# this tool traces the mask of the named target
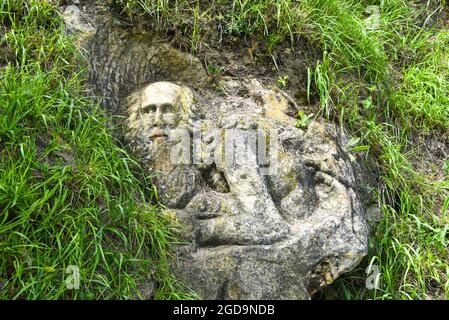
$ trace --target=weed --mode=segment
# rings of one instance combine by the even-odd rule
[[[276,82],[277,86],[281,88],[285,88],[287,86],[289,78],[288,75],[283,75],[285,76],[280,76],[277,80]]]
[[[308,126],[312,120],[313,114],[305,115],[303,111],[298,111],[298,119],[296,125],[296,127],[304,129],[308,127]]]

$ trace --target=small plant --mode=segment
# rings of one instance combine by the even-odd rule
[[[369,151],[370,147],[367,145],[359,145],[361,139],[357,137],[353,138],[351,138],[344,147],[344,149],[348,154],[350,158],[351,161],[355,161],[357,159],[350,153],[353,152],[353,153],[358,152],[365,151]]]
[[[304,129],[308,127],[308,126],[312,120],[313,114],[305,115],[303,111],[298,111],[298,119],[296,125],[296,127]]]
[[[320,98],[320,106],[321,110],[328,120],[330,119],[331,109],[331,95],[330,93],[332,84],[336,81],[332,77],[333,72],[331,66],[331,61],[327,52],[324,52],[322,62],[317,62],[316,67],[314,73],[314,80],[316,89]]]
[[[211,64],[208,64],[207,67],[207,71],[210,76],[215,79],[217,78],[223,73],[224,69],[223,67]]]
[[[281,88],[285,88],[287,86],[289,78],[288,75],[284,75],[284,76],[278,78],[276,82],[277,86]]]
[[[363,101],[363,105],[364,109],[368,110],[372,108],[373,106],[372,98],[370,95],[368,98]]]

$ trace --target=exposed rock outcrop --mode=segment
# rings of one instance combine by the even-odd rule
[[[344,148],[348,137],[333,125],[314,120],[305,128],[296,127],[297,105],[281,90],[268,88],[256,79],[221,79],[218,91],[207,86],[208,76],[200,61],[192,55],[180,52],[152,34],[136,34],[130,29],[117,24],[106,14],[101,18],[95,17],[88,19],[89,29],[78,27],[84,35],[83,46],[87,49],[91,81],[96,93],[103,97],[103,105],[113,114],[124,115],[125,140],[132,151],[150,173],[156,173],[154,180],[163,203],[184,226],[182,235],[188,244],[178,247],[174,270],[185,283],[205,298],[216,299],[307,299],[323,286],[332,282],[341,274],[354,268],[367,253],[368,231],[365,219],[365,207],[359,186],[362,182],[359,165],[350,158]],[[75,21],[86,21],[83,13],[72,8],[79,16]]]

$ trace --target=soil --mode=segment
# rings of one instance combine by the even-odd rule
[[[256,78],[266,86],[278,86],[290,96],[294,98],[305,114],[318,113],[319,109],[319,98],[314,93],[313,84],[307,99],[307,90],[308,68],[314,68],[322,56],[322,52],[313,44],[306,39],[298,37],[293,45],[290,41],[284,41],[278,44],[273,50],[269,51],[266,46],[266,39],[258,37],[238,37],[230,35],[222,35],[219,26],[205,21],[207,30],[207,42],[201,44],[195,54],[202,62],[205,70],[214,69],[219,72],[210,72],[210,76],[217,80],[221,77],[246,78]],[[157,32],[156,36],[169,42],[171,46],[185,52],[191,53],[191,42],[188,36],[180,33],[179,30],[166,30],[162,32]],[[115,15],[121,19],[122,24],[134,29],[138,32],[145,31],[150,34],[155,32],[151,24],[133,21],[117,8],[112,7]],[[189,21],[192,17],[186,16],[183,20]]]

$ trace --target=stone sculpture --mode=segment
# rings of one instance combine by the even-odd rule
[[[131,94],[127,100],[128,117],[126,138],[132,150],[151,172],[158,172],[155,182],[164,201],[182,223],[190,228],[185,234],[192,244],[179,249],[179,265],[177,273],[207,298],[306,298],[312,292],[358,263],[366,251],[367,231],[363,217],[363,209],[356,192],[354,170],[343,150],[335,130],[329,125],[312,122],[306,131],[296,128],[294,119],[286,115],[292,106],[282,93],[265,89],[256,81],[240,82],[238,88],[245,88],[246,98],[230,94],[223,98],[194,102],[194,94],[188,87],[167,82],[158,82],[149,84]],[[278,162],[275,171],[266,173],[267,163],[260,163],[257,146],[264,143],[270,135],[278,139],[269,141],[270,146],[279,143],[276,157],[264,156]],[[235,147],[239,140],[243,149],[233,149],[234,155],[238,150],[246,152],[242,164],[235,158],[230,161],[226,149]],[[182,152],[188,154],[187,161],[178,161],[172,155],[184,143]],[[194,142],[195,130],[199,131],[199,141]]]
[[[86,48],[90,83],[95,94],[109,113],[126,117],[124,139],[130,149],[153,177],[161,200],[182,226],[181,235],[188,244],[178,245],[173,270],[185,284],[206,299],[308,299],[316,291],[335,280],[339,275],[354,268],[367,253],[366,198],[360,188],[365,182],[359,163],[349,156],[344,147],[348,138],[334,125],[314,120],[305,128],[296,127],[297,106],[283,91],[270,89],[245,75],[222,80],[215,89],[208,85],[208,76],[199,58],[175,49],[152,33],[137,33],[123,26],[111,13],[106,5],[89,4],[81,10],[70,5],[63,15],[68,33],[78,34],[80,46]]]

